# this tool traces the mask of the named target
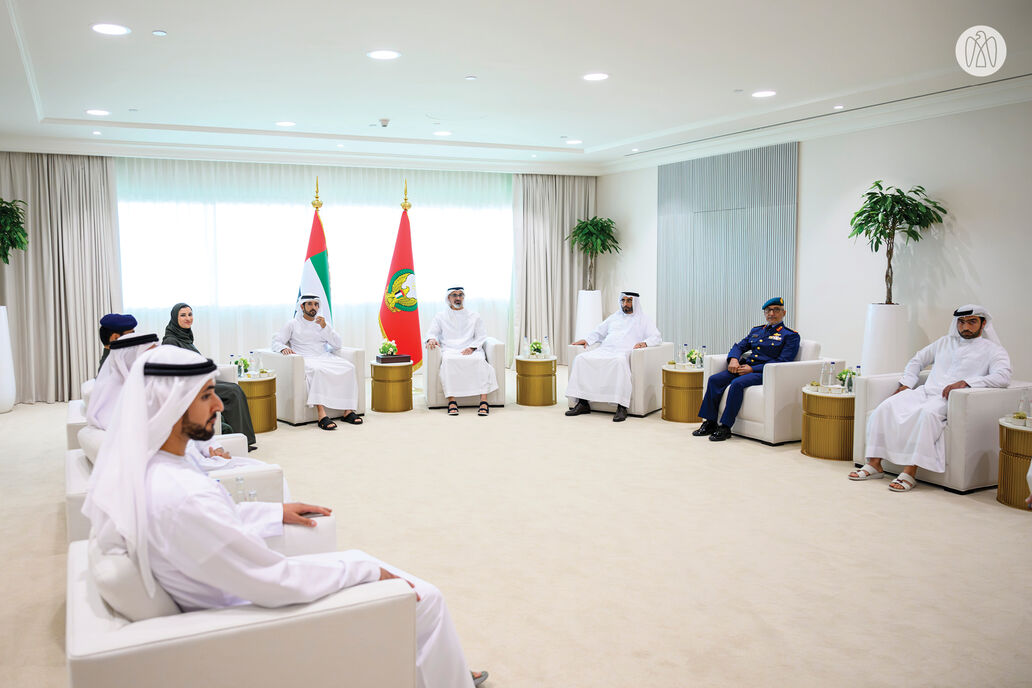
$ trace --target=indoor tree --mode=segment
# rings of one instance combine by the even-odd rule
[[[595,286],[596,258],[602,253],[620,252],[619,243],[615,236],[615,224],[612,219],[606,218],[593,217],[586,220],[579,220],[571,232],[566,238],[570,240],[573,247],[578,249],[588,257],[587,291],[593,291]]]

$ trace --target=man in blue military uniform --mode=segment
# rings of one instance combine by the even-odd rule
[[[702,425],[691,434],[695,436],[709,436],[710,441],[722,441],[728,439],[744,398],[745,388],[762,383],[762,372],[765,364],[794,361],[799,348],[800,340],[799,334],[784,325],[785,306],[783,298],[775,297],[764,303],[763,310],[767,324],[752,328],[747,336],[733,346],[729,352],[727,370],[710,376],[698,416],[704,419]],[[725,409],[717,423],[719,404],[726,388],[728,393]]]

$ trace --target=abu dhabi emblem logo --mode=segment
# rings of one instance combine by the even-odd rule
[[[955,49],[957,61],[961,68],[967,73],[977,77],[983,77],[991,75],[998,71],[1004,64],[1006,57],[1006,44],[1001,34],[992,27],[979,25],[969,28],[960,35],[957,41]]]

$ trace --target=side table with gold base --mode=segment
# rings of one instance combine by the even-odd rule
[[[412,380],[413,366],[412,362],[382,364],[371,361],[371,407],[374,412],[402,412],[412,410],[413,406],[413,391]]]
[[[833,460],[853,460],[854,416],[855,398],[854,394],[821,392],[815,387],[808,385],[802,388],[803,399],[802,410],[802,437],[801,454],[815,458]]]
[[[277,420],[276,379],[274,375],[269,377],[251,378],[239,378],[237,382],[245,393],[253,427],[255,433],[262,433],[277,430]]]
[[[674,422],[689,423],[698,423],[702,420],[697,414],[702,402],[703,394],[703,370],[699,368],[688,368],[680,369],[668,364],[662,367],[662,419]]]
[[[516,404],[527,406],[548,406],[556,404],[556,356],[536,358],[516,356]]]
[[[1007,417],[999,419],[999,431],[1000,443],[997,501],[1007,506],[1028,511],[1028,506],[1024,503],[1030,493],[1027,476],[1032,460],[1032,428],[1020,425],[1018,420]]]

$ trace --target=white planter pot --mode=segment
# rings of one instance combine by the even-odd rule
[[[906,306],[899,304],[881,304],[875,303],[868,306],[861,359],[862,374],[867,375],[901,372],[913,354],[908,349],[909,338]]]
[[[574,331],[574,341],[583,339],[602,322],[601,290],[588,291],[581,289],[578,293],[578,299]]]
[[[0,413],[5,413],[12,410],[15,402],[16,390],[14,375],[14,369],[7,310],[6,306],[0,306]]]

